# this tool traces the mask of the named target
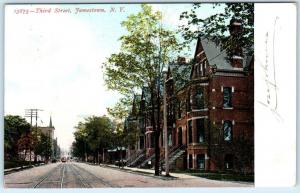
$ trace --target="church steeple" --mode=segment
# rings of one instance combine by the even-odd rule
[[[50,120],[49,127],[53,127],[52,123],[52,119],[50,115]]]

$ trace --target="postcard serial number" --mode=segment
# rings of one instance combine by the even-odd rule
[[[123,7],[112,7],[108,9],[100,8],[77,8],[79,7],[71,9],[72,8],[42,8],[26,9],[22,8],[18,9],[15,9],[14,12],[16,14],[48,14],[52,13],[59,14],[69,14],[74,13],[72,14],[85,13],[108,13],[125,12],[125,8]]]

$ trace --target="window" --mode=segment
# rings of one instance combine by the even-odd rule
[[[195,75],[193,76],[198,76],[200,74],[199,71],[199,67],[198,63],[194,65],[196,66],[194,68],[195,74],[194,72]]]
[[[181,118],[181,114],[183,113],[181,111],[182,107],[181,109],[182,103],[180,100],[178,103],[178,118]]]
[[[203,154],[198,154],[197,157],[197,168],[200,169],[205,169],[205,155]]]
[[[188,156],[189,160],[188,159],[189,164],[189,167],[187,168],[191,168],[189,169],[193,168],[193,159],[192,154],[189,154],[189,158]]]
[[[155,138],[154,133],[152,133],[150,134],[151,138],[151,144],[150,148],[154,148],[155,140]]]
[[[228,120],[224,121],[223,130],[224,128],[224,141],[232,141],[232,122]]]
[[[204,64],[200,63],[200,75],[203,76],[203,70],[202,65]]]
[[[170,131],[168,131],[168,145],[171,146],[172,146],[172,132]]]
[[[224,87],[223,90],[223,107],[226,108],[231,108],[232,106],[231,97],[232,99],[232,92],[231,87]]]
[[[182,145],[182,129],[183,128],[179,127],[178,132],[178,144],[181,145]]]
[[[233,155],[229,154],[226,154],[224,160],[224,166],[226,170],[234,168],[233,167]]]
[[[144,137],[142,136],[140,136],[140,149],[143,149],[144,147]]]
[[[195,108],[199,109],[203,109],[204,107],[204,102],[203,89],[204,88],[201,87],[197,88],[197,89],[195,97],[196,105],[197,107]]]
[[[193,142],[192,137],[192,120],[188,121],[188,136],[189,134],[188,139],[189,143],[192,143]]]
[[[197,128],[197,143],[201,143],[204,142],[204,119],[198,119],[196,120]]]
[[[192,101],[191,93],[189,91],[188,96],[186,102],[186,108],[187,112],[191,111],[191,107]]]

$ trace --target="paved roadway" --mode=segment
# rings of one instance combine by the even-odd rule
[[[90,165],[82,163],[70,162],[65,163],[60,163],[50,164],[38,167],[9,174],[4,176],[4,186],[7,188],[89,188],[132,187],[249,187],[253,187],[253,184],[210,180],[193,176],[173,179],[169,180],[159,178],[149,175],[136,174],[136,173],[121,171],[117,169],[113,169],[108,167],[101,167],[94,165]]]

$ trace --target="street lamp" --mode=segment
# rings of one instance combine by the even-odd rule
[[[167,124],[167,112],[166,95],[167,95],[166,88],[167,70],[166,68],[163,69],[164,85],[164,89],[163,106],[163,122],[165,137],[164,136],[165,153],[165,175],[168,176],[169,176],[169,164],[168,141]]]

